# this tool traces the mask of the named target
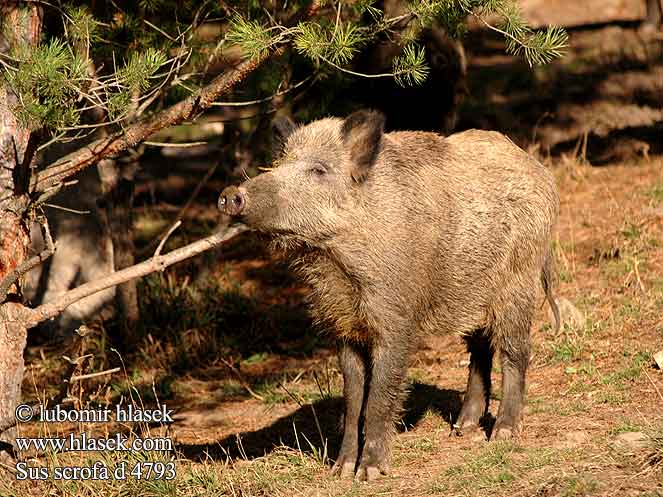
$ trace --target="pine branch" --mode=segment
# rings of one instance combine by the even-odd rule
[[[352,60],[366,40],[366,37],[358,27],[352,23],[336,24],[333,30],[323,27],[316,23],[311,22],[300,24],[295,31],[292,42],[297,51],[315,62],[322,60],[331,62],[335,65],[347,64]]]
[[[258,56],[240,63],[237,67],[218,76],[194,94],[151,117],[144,118],[122,131],[95,141],[65,156],[38,173],[31,178],[30,191],[34,193],[49,192],[57,189],[62,182],[80,171],[104,158],[116,155],[142,142],[161,129],[192,119],[200,113],[212,106],[215,100],[235,87],[273,55],[283,54],[284,47],[281,42],[278,47],[272,44]],[[286,25],[286,32],[317,14],[321,6],[318,0],[314,0],[308,8],[299,10]]]
[[[258,58],[274,44],[274,39],[270,36],[270,32],[256,21],[245,20],[242,16],[237,15],[230,21],[230,26],[225,38],[228,42],[240,45],[249,58]]]
[[[422,84],[426,79],[429,72],[429,68],[426,63],[424,49],[411,44],[405,47],[401,55],[394,58],[393,65],[394,76],[397,83],[402,86]]]
[[[462,10],[476,18],[486,27],[504,36],[506,40],[506,47],[507,53],[518,56],[523,55],[530,66],[545,64],[556,58],[563,57],[565,49],[568,45],[568,35],[563,28],[555,26],[549,26],[546,30],[534,31],[530,28],[522,17],[519,7],[511,0],[485,0],[478,13],[465,5]],[[483,17],[487,13],[494,13],[502,17],[502,27],[496,27],[486,21]]]
[[[410,14],[417,19],[420,28],[432,26],[435,22],[440,23],[451,36],[459,38],[464,34],[467,28],[466,18],[471,15],[478,19],[483,25],[505,37],[507,52],[513,55],[523,55],[531,66],[535,64],[543,64],[562,56],[567,45],[568,37],[565,31],[561,28],[552,26],[542,31],[535,31],[531,29],[523,18],[518,4],[513,0],[414,0],[410,5]],[[494,14],[500,17],[502,22],[499,27],[491,25],[484,17],[490,14]]]
[[[86,146],[62,158],[33,176],[30,187],[30,192],[42,192],[54,188],[63,181],[89,166],[104,158],[109,157],[135,146],[163,128],[178,124],[186,120],[191,119],[207,108],[211,107],[216,98],[226,93],[246,78],[246,76],[258,68],[272,53],[264,52],[260,57],[242,62],[238,67],[220,75],[194,95],[150,117],[143,119],[119,133],[97,140]]]

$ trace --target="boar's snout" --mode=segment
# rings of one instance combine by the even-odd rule
[[[234,186],[231,186],[224,189],[221,194],[218,201],[218,208],[224,213],[231,216],[236,216],[242,213],[246,204],[246,191],[242,188]]]

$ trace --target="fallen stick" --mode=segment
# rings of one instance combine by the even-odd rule
[[[111,369],[99,372],[92,373],[81,375],[75,375],[70,378],[69,382],[71,382],[83,380],[112,374],[120,371],[121,369],[120,367],[116,367]]]

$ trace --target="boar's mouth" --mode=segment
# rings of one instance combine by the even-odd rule
[[[269,195],[260,195],[256,196],[256,192],[251,193],[245,185],[226,187],[219,196],[217,205],[221,212],[231,217],[236,221],[266,235],[280,245],[283,244],[291,247],[304,245],[312,247],[319,247],[333,237],[333,233],[328,229],[320,230],[320,226],[313,227],[308,225],[308,220],[301,219],[302,224],[291,225],[292,219],[287,222],[289,216],[283,213],[277,214],[279,210],[272,202],[266,199]]]

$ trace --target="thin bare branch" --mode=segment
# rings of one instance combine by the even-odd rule
[[[166,233],[161,240],[154,253],[153,258],[155,258],[159,256],[166,242],[172,233],[182,224],[181,220],[177,220],[170,228]]]
[[[98,377],[113,374],[120,371],[121,369],[120,367],[116,367],[111,369],[99,372],[92,373],[81,375],[75,375],[71,376],[69,382],[79,381]]]
[[[182,142],[178,143],[174,142],[173,143],[169,142],[164,142],[144,141],[143,144],[150,146],[166,148],[187,148],[194,147],[202,145],[206,145],[208,142],[204,141],[192,142]]]
[[[250,386],[241,373],[231,362],[227,360],[222,358],[221,362],[233,372],[237,378],[240,383],[251,396],[261,401],[264,401],[264,397],[256,393]]]
[[[179,210],[175,218],[175,222],[181,222],[185,214],[204,186],[214,173],[221,163],[217,161],[212,168],[209,169],[205,175],[197,185],[187,201]],[[151,250],[157,242],[157,241],[165,236],[169,236],[167,232],[163,232],[141,251],[141,255]]]
[[[147,20],[143,18],[143,22],[160,33],[171,41],[175,42],[178,40],[170,35],[158,27]]]
[[[54,209],[79,215],[86,215],[91,213],[91,211],[89,210],[79,210],[53,204],[44,202],[43,205]]]
[[[42,217],[40,220],[44,239],[46,247],[43,251],[20,264],[4,278],[0,285],[0,302],[4,302],[10,288],[20,277],[39,265],[52,256],[55,251],[55,246],[50,231],[46,217]]]
[[[34,309],[29,310],[26,322],[26,327],[31,328],[43,321],[57,316],[70,305],[86,297],[103,290],[137,278],[145,276],[153,272],[162,270],[169,266],[197,255],[205,251],[216,247],[249,229],[243,225],[237,225],[172,251],[167,254],[152,257],[143,262],[122,270],[110,274],[97,280],[85,284],[57,296],[53,301],[41,305]]]
[[[273,95],[259,99],[247,101],[223,102],[214,102],[212,106],[227,107],[235,107],[256,105],[262,103],[270,101],[274,99],[279,96],[286,94],[293,91],[312,79],[316,75],[311,75],[294,85],[286,89],[273,94]]]
[[[136,116],[141,116],[155,100],[164,94],[165,90],[173,86],[173,82],[179,79],[181,70],[189,61],[193,51],[188,49],[184,45],[184,39],[182,39],[182,44],[168,71],[160,85],[149,94],[142,97],[142,102],[136,111]]]
[[[338,65],[324,57],[319,58],[329,65],[340,71],[354,76],[366,78],[392,78],[404,72],[404,71],[397,72],[391,73],[383,73],[371,74],[356,72],[342,67]]]

